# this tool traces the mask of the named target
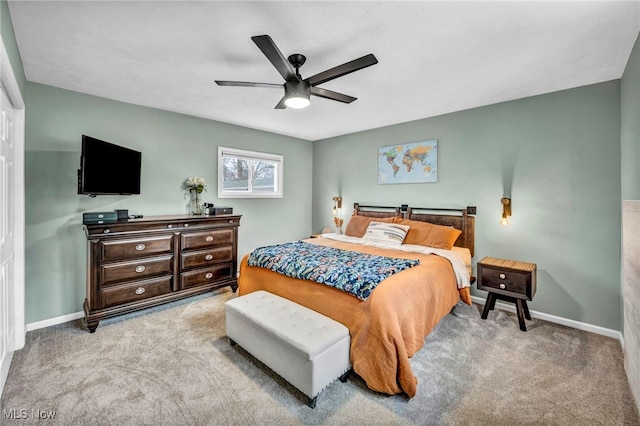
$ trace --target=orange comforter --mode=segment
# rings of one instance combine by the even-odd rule
[[[351,361],[354,371],[365,380],[370,389],[389,394],[406,393],[410,398],[416,394],[417,380],[411,369],[409,358],[423,346],[425,338],[442,317],[448,314],[462,296],[465,303],[470,303],[469,288],[458,291],[454,271],[449,261],[442,257],[360,245],[320,238],[307,240],[307,242],[390,257],[420,259],[420,265],[401,272],[386,279],[380,284],[366,301],[361,301],[352,295],[322,284],[291,278],[266,269],[247,265],[248,253],[243,259],[240,266],[239,287],[239,296],[259,290],[265,290],[286,298],[323,314],[347,326],[351,336]]]

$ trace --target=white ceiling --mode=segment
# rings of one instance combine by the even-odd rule
[[[313,1],[284,2],[150,1],[8,1],[17,41],[28,80],[88,94],[312,140],[316,140],[500,102],[621,78],[640,27],[640,5],[639,1],[505,2],[335,2]],[[214,79],[282,83],[283,79],[249,37],[269,34],[285,56],[298,52],[307,56],[307,63],[299,70],[304,78],[372,52],[380,60],[378,64],[318,86],[358,97],[351,105],[312,96],[310,107],[302,110],[274,110],[283,93],[281,89],[218,87]]]

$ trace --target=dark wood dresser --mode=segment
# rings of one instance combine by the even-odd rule
[[[90,332],[94,332],[101,320],[155,306],[229,285],[235,292],[237,288],[237,245],[238,231],[241,215],[197,216],[178,215],[149,217],[107,224],[91,225],[84,226],[88,242],[87,257],[87,296],[84,303],[84,309],[87,326]]]

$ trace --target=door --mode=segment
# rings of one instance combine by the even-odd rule
[[[0,111],[0,359],[4,367],[12,353],[12,347],[15,340],[14,311],[15,289],[13,285],[14,281],[14,265],[15,255],[14,251],[13,212],[14,199],[12,190],[13,184],[14,150],[15,146],[12,135],[13,131],[14,114],[11,102],[4,90],[0,88],[1,94]]]
[[[24,199],[24,181],[23,177],[24,163],[23,141],[24,133],[20,127],[24,117],[23,110],[16,109],[6,90],[6,73],[3,73],[2,85],[0,85],[0,240],[0,394],[2,393],[8,372],[13,352],[24,345],[25,330],[24,317],[24,236],[23,232],[24,222],[22,203]],[[4,62],[1,70],[6,71]]]

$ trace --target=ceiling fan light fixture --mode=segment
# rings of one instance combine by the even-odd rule
[[[290,108],[301,109],[309,106],[310,102],[310,89],[309,85],[302,81],[296,81],[292,82],[285,82],[285,105]]]
[[[290,108],[299,109],[301,109],[306,107],[310,104],[310,100],[308,98],[296,96],[288,97],[285,101],[285,105]]]

